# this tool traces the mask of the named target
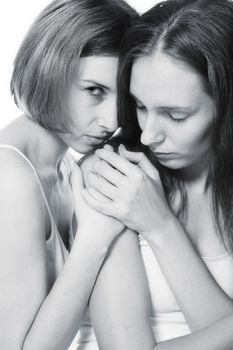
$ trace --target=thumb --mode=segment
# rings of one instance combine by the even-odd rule
[[[140,152],[132,152],[127,150],[124,146],[120,146],[119,149],[119,151],[120,155],[124,157],[129,161],[133,163],[138,165],[145,173],[148,176],[153,180],[158,180],[159,176],[158,170],[155,168],[145,155],[144,153]]]

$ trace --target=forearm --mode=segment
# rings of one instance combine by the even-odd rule
[[[232,301],[219,286],[210,273],[195,249],[187,235],[177,220],[172,220],[164,225],[164,229],[159,232],[154,232],[149,243],[172,290],[180,306],[191,329],[195,331],[211,324],[222,318],[227,316],[233,312],[233,305]]]
[[[233,315],[231,315],[202,330],[192,333],[192,334],[174,339],[157,344],[153,349],[156,350],[218,350],[232,350],[233,346]]]
[[[98,248],[82,242],[77,241],[71,252],[65,265],[60,275],[56,281],[47,297],[41,305],[40,309],[33,322],[30,330],[25,340],[23,350],[36,350],[59,349],[63,350],[68,348],[80,325],[94,284],[99,271],[106,255],[107,249]]]
[[[102,268],[91,297],[90,306],[91,315],[98,341],[101,350],[109,349],[116,350],[134,350],[138,349],[153,350],[215,350],[231,350],[233,346],[233,314],[189,335],[155,344],[155,340],[149,320],[148,299],[147,284],[144,278],[146,273],[142,268],[140,257],[140,253],[136,248],[135,236],[130,236],[130,231],[128,234],[122,235],[113,247],[111,253]],[[196,309],[195,315],[199,317]]]
[[[146,277],[144,267],[142,262],[138,244],[137,234],[127,229],[113,244],[107,258],[102,267],[94,288],[89,304],[90,314],[93,324],[99,347],[102,350],[137,350],[153,348],[155,341],[153,333],[150,324],[150,302]]]

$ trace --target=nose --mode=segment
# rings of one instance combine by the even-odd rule
[[[164,129],[160,123],[160,121],[154,116],[150,117],[152,118],[148,117],[142,129],[141,138],[141,143],[147,146],[155,145],[163,143],[166,137]]]
[[[102,103],[101,107],[98,114],[97,123],[100,127],[111,133],[115,132],[118,126],[117,113],[117,106],[116,97],[111,97],[113,98],[109,98],[109,100]]]

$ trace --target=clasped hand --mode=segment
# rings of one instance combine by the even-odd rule
[[[90,207],[83,199],[81,194],[85,189],[85,181],[84,180],[87,175],[88,170],[93,161],[93,156],[89,156],[91,157],[85,159],[83,163],[80,168],[76,163],[73,167],[70,178],[70,182],[72,190],[75,214],[78,225],[78,234],[76,237],[80,243],[80,238],[83,240],[99,247],[102,246],[108,247],[115,238],[124,230],[125,226],[123,223],[114,218],[110,216],[106,216]],[[97,199],[101,200],[102,196],[99,192]]]
[[[96,150],[97,159],[93,162],[92,167],[88,175],[88,180],[89,186],[82,193],[84,199],[88,205],[101,213],[115,218],[122,222],[131,229],[141,234],[148,240],[151,233],[163,226],[168,218],[172,214],[166,199],[158,171],[150,162],[143,153],[127,151],[124,146],[119,146],[118,154],[114,152],[110,146],[105,146],[104,149]],[[100,193],[102,196],[101,200],[97,199]]]

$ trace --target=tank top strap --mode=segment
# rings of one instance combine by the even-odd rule
[[[66,169],[68,177],[69,178],[72,172],[72,170],[75,162],[76,163],[77,163],[77,159],[74,154],[73,154],[69,151],[68,151],[63,160],[63,164]],[[69,233],[69,247],[72,247],[75,237],[75,234],[73,222],[73,216],[72,218],[72,222],[70,226]]]
[[[55,224],[56,227],[56,223],[54,219],[47,199],[40,179],[38,174],[35,168],[29,159],[16,147],[12,145],[5,144],[1,144],[3,145],[0,145],[0,149],[2,148],[9,149],[15,152],[21,156],[31,168],[33,171],[40,187],[42,195],[44,199],[49,215],[53,225]]]

